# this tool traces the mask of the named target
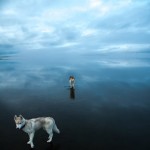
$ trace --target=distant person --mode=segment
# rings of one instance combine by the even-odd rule
[[[74,89],[75,84],[75,80],[74,76],[70,76],[69,79],[70,88],[73,88]]]

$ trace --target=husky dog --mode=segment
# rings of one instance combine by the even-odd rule
[[[16,128],[21,129],[25,132],[28,133],[29,137],[29,141],[26,143],[31,145],[31,149],[32,148],[34,147],[33,140],[36,129],[37,130],[41,128],[42,128],[49,134],[48,141],[46,142],[51,142],[52,140],[53,135],[53,131],[57,132],[55,133],[60,133],[59,129],[57,127],[53,118],[49,117],[43,117],[35,118],[27,120],[21,115],[18,116],[18,118],[15,114],[14,119],[16,124]]]
[[[70,76],[69,79],[70,88],[74,88],[75,83],[75,79],[74,76]]]

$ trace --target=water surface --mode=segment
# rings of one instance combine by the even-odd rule
[[[17,115],[22,114],[26,119],[43,116],[50,116],[54,118],[61,133],[60,135],[54,133],[53,141],[51,144],[46,143],[48,135],[41,130],[36,133],[34,141],[36,150],[100,150],[109,150],[113,149],[117,150],[146,150],[150,148],[149,140],[150,130],[150,76],[150,69],[149,54],[145,54],[119,55],[119,57],[114,54],[108,55],[97,52],[84,52],[80,53],[75,51],[71,52],[67,50],[48,50],[50,49],[19,51],[13,50],[9,47],[7,48],[12,50],[6,52],[4,51],[0,53],[0,121],[1,125],[0,134],[1,138],[0,143],[3,150],[13,149],[17,150],[24,149],[30,149],[30,146],[25,143],[29,140],[27,134],[16,129],[13,118],[15,114]],[[70,90],[69,87],[68,79],[70,75],[74,75],[76,79],[76,83],[75,90]]]

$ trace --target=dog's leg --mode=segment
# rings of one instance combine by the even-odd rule
[[[28,144],[32,145],[31,146],[32,149],[34,147],[33,140],[34,136],[34,132],[33,132],[29,134],[29,141],[26,143]]]
[[[27,143],[27,144],[31,144],[30,139],[30,134],[28,132],[29,140]]]
[[[46,142],[51,142],[52,141],[53,133],[52,129],[46,129],[47,133],[49,134],[48,141]]]

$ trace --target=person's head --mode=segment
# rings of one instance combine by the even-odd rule
[[[69,80],[70,79],[72,80],[75,79],[74,76],[70,76]]]

